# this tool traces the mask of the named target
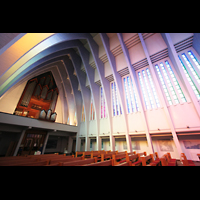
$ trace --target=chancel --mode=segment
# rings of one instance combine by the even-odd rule
[[[139,166],[196,166],[200,164],[200,33],[0,33],[0,166]]]

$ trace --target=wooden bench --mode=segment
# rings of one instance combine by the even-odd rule
[[[96,158],[91,158],[83,160],[68,162],[66,162],[60,163],[60,166],[82,166],[86,164],[95,163],[97,163],[97,158],[95,157]]]
[[[84,154],[84,152],[79,152],[77,151],[75,155],[75,157],[83,156]]]
[[[126,162],[127,152],[127,151],[123,152],[122,152],[115,154],[112,155],[112,159],[114,160],[114,165],[117,165],[121,163]]]
[[[84,160],[84,156],[80,156],[82,157],[71,158],[73,157],[66,158],[68,157],[58,158],[50,158],[50,160],[49,164],[52,166],[55,166],[52,164],[56,164],[57,162],[57,164],[61,162],[71,162],[75,161]]]
[[[142,162],[142,166],[150,166],[150,162],[152,162],[152,156],[150,155],[146,156],[142,156],[140,157]]]
[[[146,153],[146,152],[135,154],[137,152],[134,152],[130,153],[126,153],[126,161],[122,163],[120,163],[117,165],[114,166],[140,166],[142,165],[142,161],[141,157],[147,154]]]
[[[158,153],[156,152],[152,154],[150,154],[152,158],[152,163],[151,161],[150,166],[161,166],[161,161],[158,156]]]
[[[100,162],[88,164],[86,165],[82,165],[85,166],[114,166],[114,160],[112,159],[109,160]]]
[[[49,164],[49,160],[37,161],[29,160],[31,161],[28,161],[18,162],[6,165],[7,166],[44,166]]]
[[[177,164],[176,163],[176,159],[171,160],[169,157],[169,154],[168,153],[164,154],[160,159],[161,161],[161,165],[164,166],[176,166]]]
[[[49,164],[49,160],[44,160],[46,161],[41,161],[31,162],[27,163],[26,161],[26,163],[22,163],[19,165],[12,165],[15,166],[44,166]]]
[[[33,159],[35,158],[23,158],[19,159],[14,159],[3,161],[0,162],[0,166],[13,166],[20,165],[22,163],[30,163],[39,161],[41,160],[37,158]]]
[[[146,156],[146,152],[141,152],[143,153],[137,153],[136,156],[137,154],[136,159],[132,159],[132,166],[141,166],[142,164],[141,156]]]
[[[113,152],[107,152],[106,154],[102,153],[104,154],[101,154],[101,162],[105,160],[110,159],[111,159],[113,154],[114,155],[118,152],[115,151]]]
[[[181,159],[183,163],[183,166],[196,166],[192,160],[187,160],[187,158],[184,153],[181,153]]]
[[[131,161],[127,162],[124,162],[117,165],[114,166],[132,166],[132,165]]]

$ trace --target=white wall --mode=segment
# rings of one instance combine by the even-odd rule
[[[188,125],[190,128],[195,127],[199,127],[200,122],[199,117],[198,117],[196,112],[192,103],[186,103],[182,105],[180,104],[175,105],[177,106],[172,106],[168,107],[170,112],[171,117],[176,128],[187,128]]]
[[[109,126],[108,122],[109,124],[108,118],[103,118],[101,119],[100,120],[100,134],[104,134],[102,133],[108,134],[109,130]]]
[[[151,56],[151,55],[156,53],[167,48],[167,46],[162,37],[160,33],[155,33],[155,34],[146,39],[145,42],[149,55]]]
[[[3,112],[13,114],[16,107],[22,94],[27,82],[28,81],[26,81],[21,84],[20,84],[16,87],[14,86],[4,94],[0,100],[0,112]]]
[[[123,116],[121,115],[117,115],[119,116],[116,116],[112,118],[113,122],[113,133],[121,132],[125,133],[125,124],[123,118]]]
[[[137,131],[138,132],[143,131],[141,132],[145,131],[145,126],[144,121],[140,112],[136,112],[138,113],[132,113],[127,115],[128,120],[129,132],[135,132],[136,129]]]
[[[56,106],[55,111],[57,114],[56,121],[54,122],[63,123],[62,108],[60,97],[60,95],[58,95]]]
[[[170,130],[170,126],[169,125],[165,114],[164,109],[159,108],[157,109],[152,110],[148,110],[144,113],[146,113],[148,126],[150,131],[155,131],[155,130],[157,131],[158,129],[162,130],[162,129],[166,130]]]
[[[169,33],[172,40],[173,44],[175,44],[188,38],[194,35],[193,33]]]
[[[141,42],[139,43],[138,44],[134,46],[129,49],[128,49],[130,57],[131,63],[132,64],[133,64],[145,58],[146,58]]]
[[[97,134],[97,124],[96,120],[92,120],[90,121],[89,122],[89,135],[91,135],[91,134],[96,136]]]

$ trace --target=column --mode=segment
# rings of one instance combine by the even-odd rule
[[[173,122],[171,118],[170,112],[169,111],[167,107],[166,101],[163,96],[162,91],[157,78],[156,73],[150,58],[147,48],[142,35],[141,33],[138,33],[139,36],[144,50],[146,56],[149,64],[150,71],[152,75],[153,81],[154,79],[155,86],[158,91],[162,105],[163,105],[165,113],[169,123],[173,138],[174,141],[176,146],[179,153],[179,155],[183,152],[178,139]]]
[[[49,136],[50,133],[48,132],[45,139],[42,152],[40,153],[43,154],[44,154],[46,147]]]
[[[131,78],[133,82],[134,88],[136,92],[136,95],[139,97],[138,100],[139,105],[143,119],[144,119],[145,127],[146,136],[149,148],[151,153],[155,153],[154,152],[153,146],[151,138],[149,131],[147,120],[145,114],[143,105],[141,99],[142,99],[142,95],[140,93],[139,86],[137,82],[137,77],[135,71],[132,66],[131,63],[129,53],[127,48],[123,40],[123,37],[121,33],[119,33],[117,34],[123,51],[128,67]],[[131,140],[130,141],[131,143]]]
[[[70,135],[68,138],[68,150],[67,148],[68,153],[71,153],[72,151],[73,139]]]
[[[22,140],[27,129],[24,129],[21,133],[21,135],[17,145],[14,153],[13,156],[17,156],[17,153],[21,144]]]

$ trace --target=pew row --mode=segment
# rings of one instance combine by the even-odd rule
[[[196,166],[192,160],[187,160],[187,158],[184,153],[181,153],[181,159],[184,167],[185,166]]]

